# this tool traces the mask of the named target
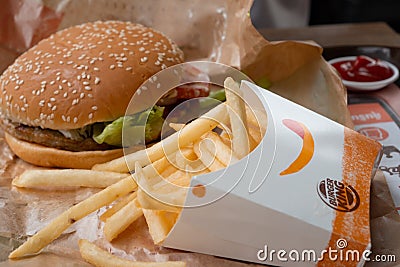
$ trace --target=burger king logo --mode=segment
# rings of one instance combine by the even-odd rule
[[[330,207],[338,211],[345,212],[351,212],[357,209],[360,203],[360,199],[358,194],[356,190],[351,186],[343,183],[339,181],[327,178],[319,182],[317,189],[319,195],[322,200],[326,204]]]

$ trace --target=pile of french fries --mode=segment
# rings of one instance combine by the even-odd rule
[[[205,114],[188,124],[169,124],[176,132],[148,148],[105,163],[96,165],[90,170],[71,169],[57,170],[28,170],[13,180],[13,186],[30,188],[55,187],[92,187],[104,189],[68,209],[11,253],[8,257],[14,259],[36,254],[61,235],[66,229],[79,220],[102,207],[112,205],[99,217],[104,223],[103,233],[106,239],[111,242],[139,218],[144,216],[151,236],[155,244],[162,244],[176,222],[185,203],[186,196],[189,189],[192,177],[221,169],[243,158],[259,144],[266,130],[266,113],[250,109],[244,101],[238,85],[230,76],[225,81],[226,102],[220,104]],[[117,257],[103,250],[87,240],[79,240],[79,246],[82,257],[88,262],[96,266],[185,266],[185,262],[135,262]]]

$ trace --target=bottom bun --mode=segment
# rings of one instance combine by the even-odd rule
[[[40,166],[49,167],[75,168],[82,169],[90,169],[93,165],[106,162],[119,157],[123,156],[123,149],[118,149],[102,151],[89,151],[75,152],[57,149],[23,141],[5,133],[5,138],[12,151],[20,158],[29,163]]]

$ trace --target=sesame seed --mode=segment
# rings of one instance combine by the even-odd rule
[[[89,113],[88,118],[91,119],[93,118],[93,113]]]
[[[21,87],[18,85],[17,85],[13,88],[16,90],[17,90]]]
[[[68,87],[72,87],[72,84],[69,82],[67,83]]]
[[[76,123],[77,123],[78,119],[77,117],[74,117],[73,122]]]
[[[53,97],[51,97],[50,100],[51,102],[55,102],[57,100]]]
[[[57,106],[53,106],[51,110],[54,111],[57,109]]]
[[[148,60],[147,57],[142,57],[141,60],[142,63],[148,62],[146,61]]]
[[[84,89],[88,91],[92,90],[91,89],[91,87],[89,86],[85,86]]]
[[[79,81],[81,80],[81,76],[79,74],[77,77],[78,82]]]
[[[65,80],[62,80],[62,83],[65,83],[63,84],[67,83],[67,80],[63,79]]]
[[[69,95],[68,94],[66,91],[63,95],[64,99],[65,98]]]
[[[78,93],[77,92],[77,90],[75,89],[71,92],[74,94]]]
[[[57,90],[53,92],[55,93],[53,94],[58,95],[59,94],[59,90]]]
[[[89,93],[88,96],[89,98],[93,98],[93,95]]]
[[[110,67],[108,67],[112,70],[115,69],[115,65],[110,65]]]
[[[85,95],[84,93],[81,93],[80,96],[81,99],[83,99]]]
[[[97,110],[99,108],[96,106],[92,106],[92,110]]]
[[[99,68],[95,67],[94,68],[95,71],[99,71]]]
[[[86,81],[85,82],[84,80],[83,85],[89,85],[90,83]]]
[[[95,78],[95,82],[94,82],[96,85],[100,83],[100,78],[96,77]]]
[[[50,84],[50,85],[54,85],[55,83],[55,81],[51,81]]]
[[[63,121],[66,121],[66,119],[65,115],[63,115],[61,116]]]

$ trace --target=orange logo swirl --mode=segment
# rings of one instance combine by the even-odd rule
[[[302,169],[309,163],[313,156],[314,152],[314,140],[308,128],[303,124],[297,121],[290,119],[285,119],[281,121],[285,126],[297,134],[303,141],[302,148],[297,158],[284,170],[280,174],[281,176],[290,174],[298,172]]]

